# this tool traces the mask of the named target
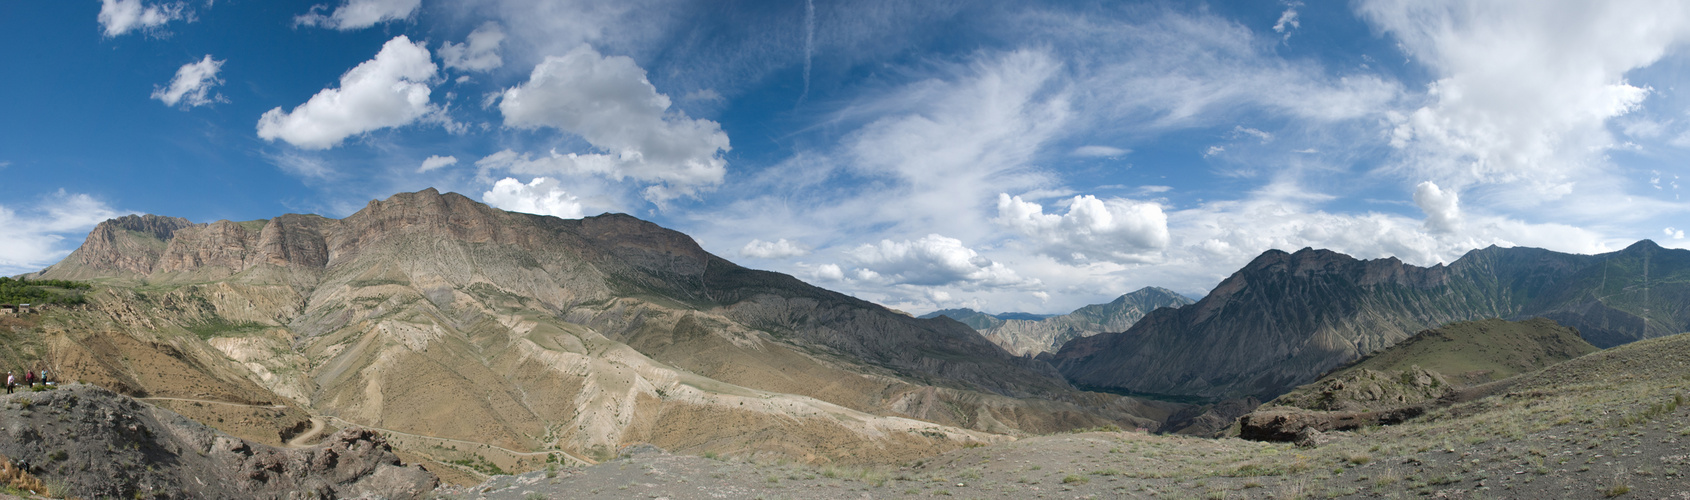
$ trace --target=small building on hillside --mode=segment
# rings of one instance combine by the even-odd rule
[[[30,304],[0,304],[0,316],[7,315],[20,315],[30,313],[38,312],[42,305]]]

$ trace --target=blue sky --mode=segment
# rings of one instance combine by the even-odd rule
[[[915,313],[954,306],[999,311],[1064,312],[1151,284],[1199,296],[1263,250],[1316,247],[1431,266],[1491,244],[1590,253],[1615,250],[1645,237],[1681,249],[1690,220],[1680,186],[1690,145],[1690,100],[1675,89],[1687,74],[1690,7],[1678,2],[1461,1],[1249,2],[807,2],[334,0],[328,3],[233,0],[0,1],[0,43],[16,48],[0,58],[0,273],[40,270],[68,254],[98,221],[127,213],[160,213],[199,221],[260,219],[294,211],[344,218],[372,199],[434,186],[511,210],[570,217],[622,211],[686,232],[718,255]]]

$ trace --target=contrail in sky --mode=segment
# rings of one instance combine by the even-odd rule
[[[803,90],[797,102],[802,103],[807,96],[810,86],[810,77],[812,65],[812,57],[814,49],[815,12],[813,0],[806,0],[805,23],[806,34],[805,43],[805,53],[803,75]]]

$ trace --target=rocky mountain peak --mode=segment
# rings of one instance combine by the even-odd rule
[[[83,246],[66,259],[71,265],[106,271],[114,271],[144,274],[151,272],[167,241],[178,231],[193,225],[188,219],[151,215],[127,215],[100,223],[89,234]]]
[[[1239,272],[1258,270],[1284,264],[1290,260],[1292,254],[1276,249],[1271,249],[1264,252],[1240,269]]]
[[[167,240],[173,235],[175,231],[193,224],[187,219],[146,214],[131,214],[104,222],[99,225],[109,231],[118,229],[147,234],[159,240]]]

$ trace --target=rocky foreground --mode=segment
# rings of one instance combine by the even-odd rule
[[[24,391],[0,397],[0,453],[18,470],[44,483],[50,496],[85,498],[418,498],[436,488],[437,477],[420,467],[402,465],[379,434],[363,429],[345,429],[313,446],[294,449],[277,448],[235,438],[176,414],[94,386],[74,384],[59,389],[36,392]]]

